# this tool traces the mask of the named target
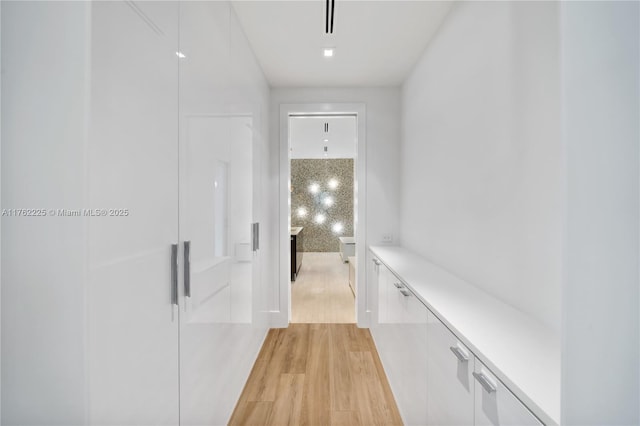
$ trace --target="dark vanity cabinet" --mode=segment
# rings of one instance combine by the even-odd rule
[[[291,229],[291,281],[295,281],[300,269],[302,263],[303,253],[303,227],[296,227]]]

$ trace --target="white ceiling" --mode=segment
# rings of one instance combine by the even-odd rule
[[[289,123],[291,158],[296,159],[348,158],[356,158],[357,136],[357,124],[355,116],[338,116],[329,117],[318,116],[314,117],[291,117]],[[328,131],[325,131],[325,122],[328,126]],[[324,149],[325,145],[327,149],[326,156]]]
[[[271,86],[276,87],[339,87],[396,86],[401,84],[410,72],[453,4],[449,1],[413,1],[391,0],[377,1],[355,0],[335,0],[334,34],[325,35],[325,0],[305,0],[279,1],[263,0],[259,1],[233,1],[235,11]],[[335,57],[323,58],[323,47],[335,47]]]

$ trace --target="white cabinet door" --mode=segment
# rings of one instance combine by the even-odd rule
[[[426,353],[427,363],[427,386],[429,390],[427,399],[428,425],[440,426],[453,425],[472,425],[474,420],[473,403],[474,393],[473,389],[474,383],[472,375],[473,369],[473,356],[469,351],[445,326],[435,315],[429,312],[427,327],[428,344]]]
[[[389,322],[388,299],[388,288],[387,288],[389,276],[389,272],[386,267],[382,264],[377,265],[377,277],[378,311],[378,325],[386,324]]]
[[[543,424],[490,372],[490,370],[476,358],[474,375],[475,379],[475,425],[480,426],[496,426],[500,425],[523,426],[535,426]]]
[[[93,2],[91,18],[91,122],[87,149],[88,209],[128,209],[127,213],[88,218],[88,286],[86,294],[88,326],[86,332],[88,351],[86,362],[88,370],[89,423],[94,424],[159,424],[174,425],[178,423],[178,308],[172,302],[171,269],[171,244],[178,243],[178,60],[177,56],[179,12],[176,2]]]
[[[402,321],[397,329],[397,333],[400,338],[397,350],[399,355],[397,359],[399,377],[394,378],[395,386],[394,391],[399,410],[405,425],[425,425],[427,421],[427,357],[428,337],[427,332],[428,310],[411,291],[403,287],[399,289],[394,286],[393,288],[400,298],[400,304],[402,311]]]
[[[367,251],[367,263],[366,280],[367,292],[366,290],[367,298],[367,304],[366,308],[370,316],[370,328],[372,335],[374,335],[379,321],[379,305],[378,282],[379,264],[380,262],[372,252]]]
[[[226,424],[242,390],[266,330],[260,323],[257,300],[260,291],[257,270],[259,251],[254,251],[252,245],[252,224],[259,194],[254,176],[260,166],[258,143],[259,113],[250,84],[252,66],[246,41],[241,37],[229,2],[180,2],[180,52],[185,56],[180,63],[180,240],[190,243],[188,257],[183,253],[184,262],[189,268],[181,273],[180,358],[180,419],[182,425]]]
[[[402,291],[406,291],[405,287],[401,280],[396,277],[392,272],[387,270],[388,271],[387,278],[388,322],[392,324],[400,324],[404,323],[405,317],[405,311],[406,309],[404,297]],[[397,329],[397,326],[393,327]]]

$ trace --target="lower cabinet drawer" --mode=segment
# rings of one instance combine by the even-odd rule
[[[484,425],[491,426],[500,425],[523,426],[534,426],[542,424],[490,371],[483,363],[476,358],[474,371],[475,385],[475,425]]]

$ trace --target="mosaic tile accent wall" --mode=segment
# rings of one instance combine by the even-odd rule
[[[353,236],[354,210],[353,206],[354,198],[354,159],[291,159],[291,219],[292,227],[303,226],[303,251],[308,252],[339,252],[339,236]]]

